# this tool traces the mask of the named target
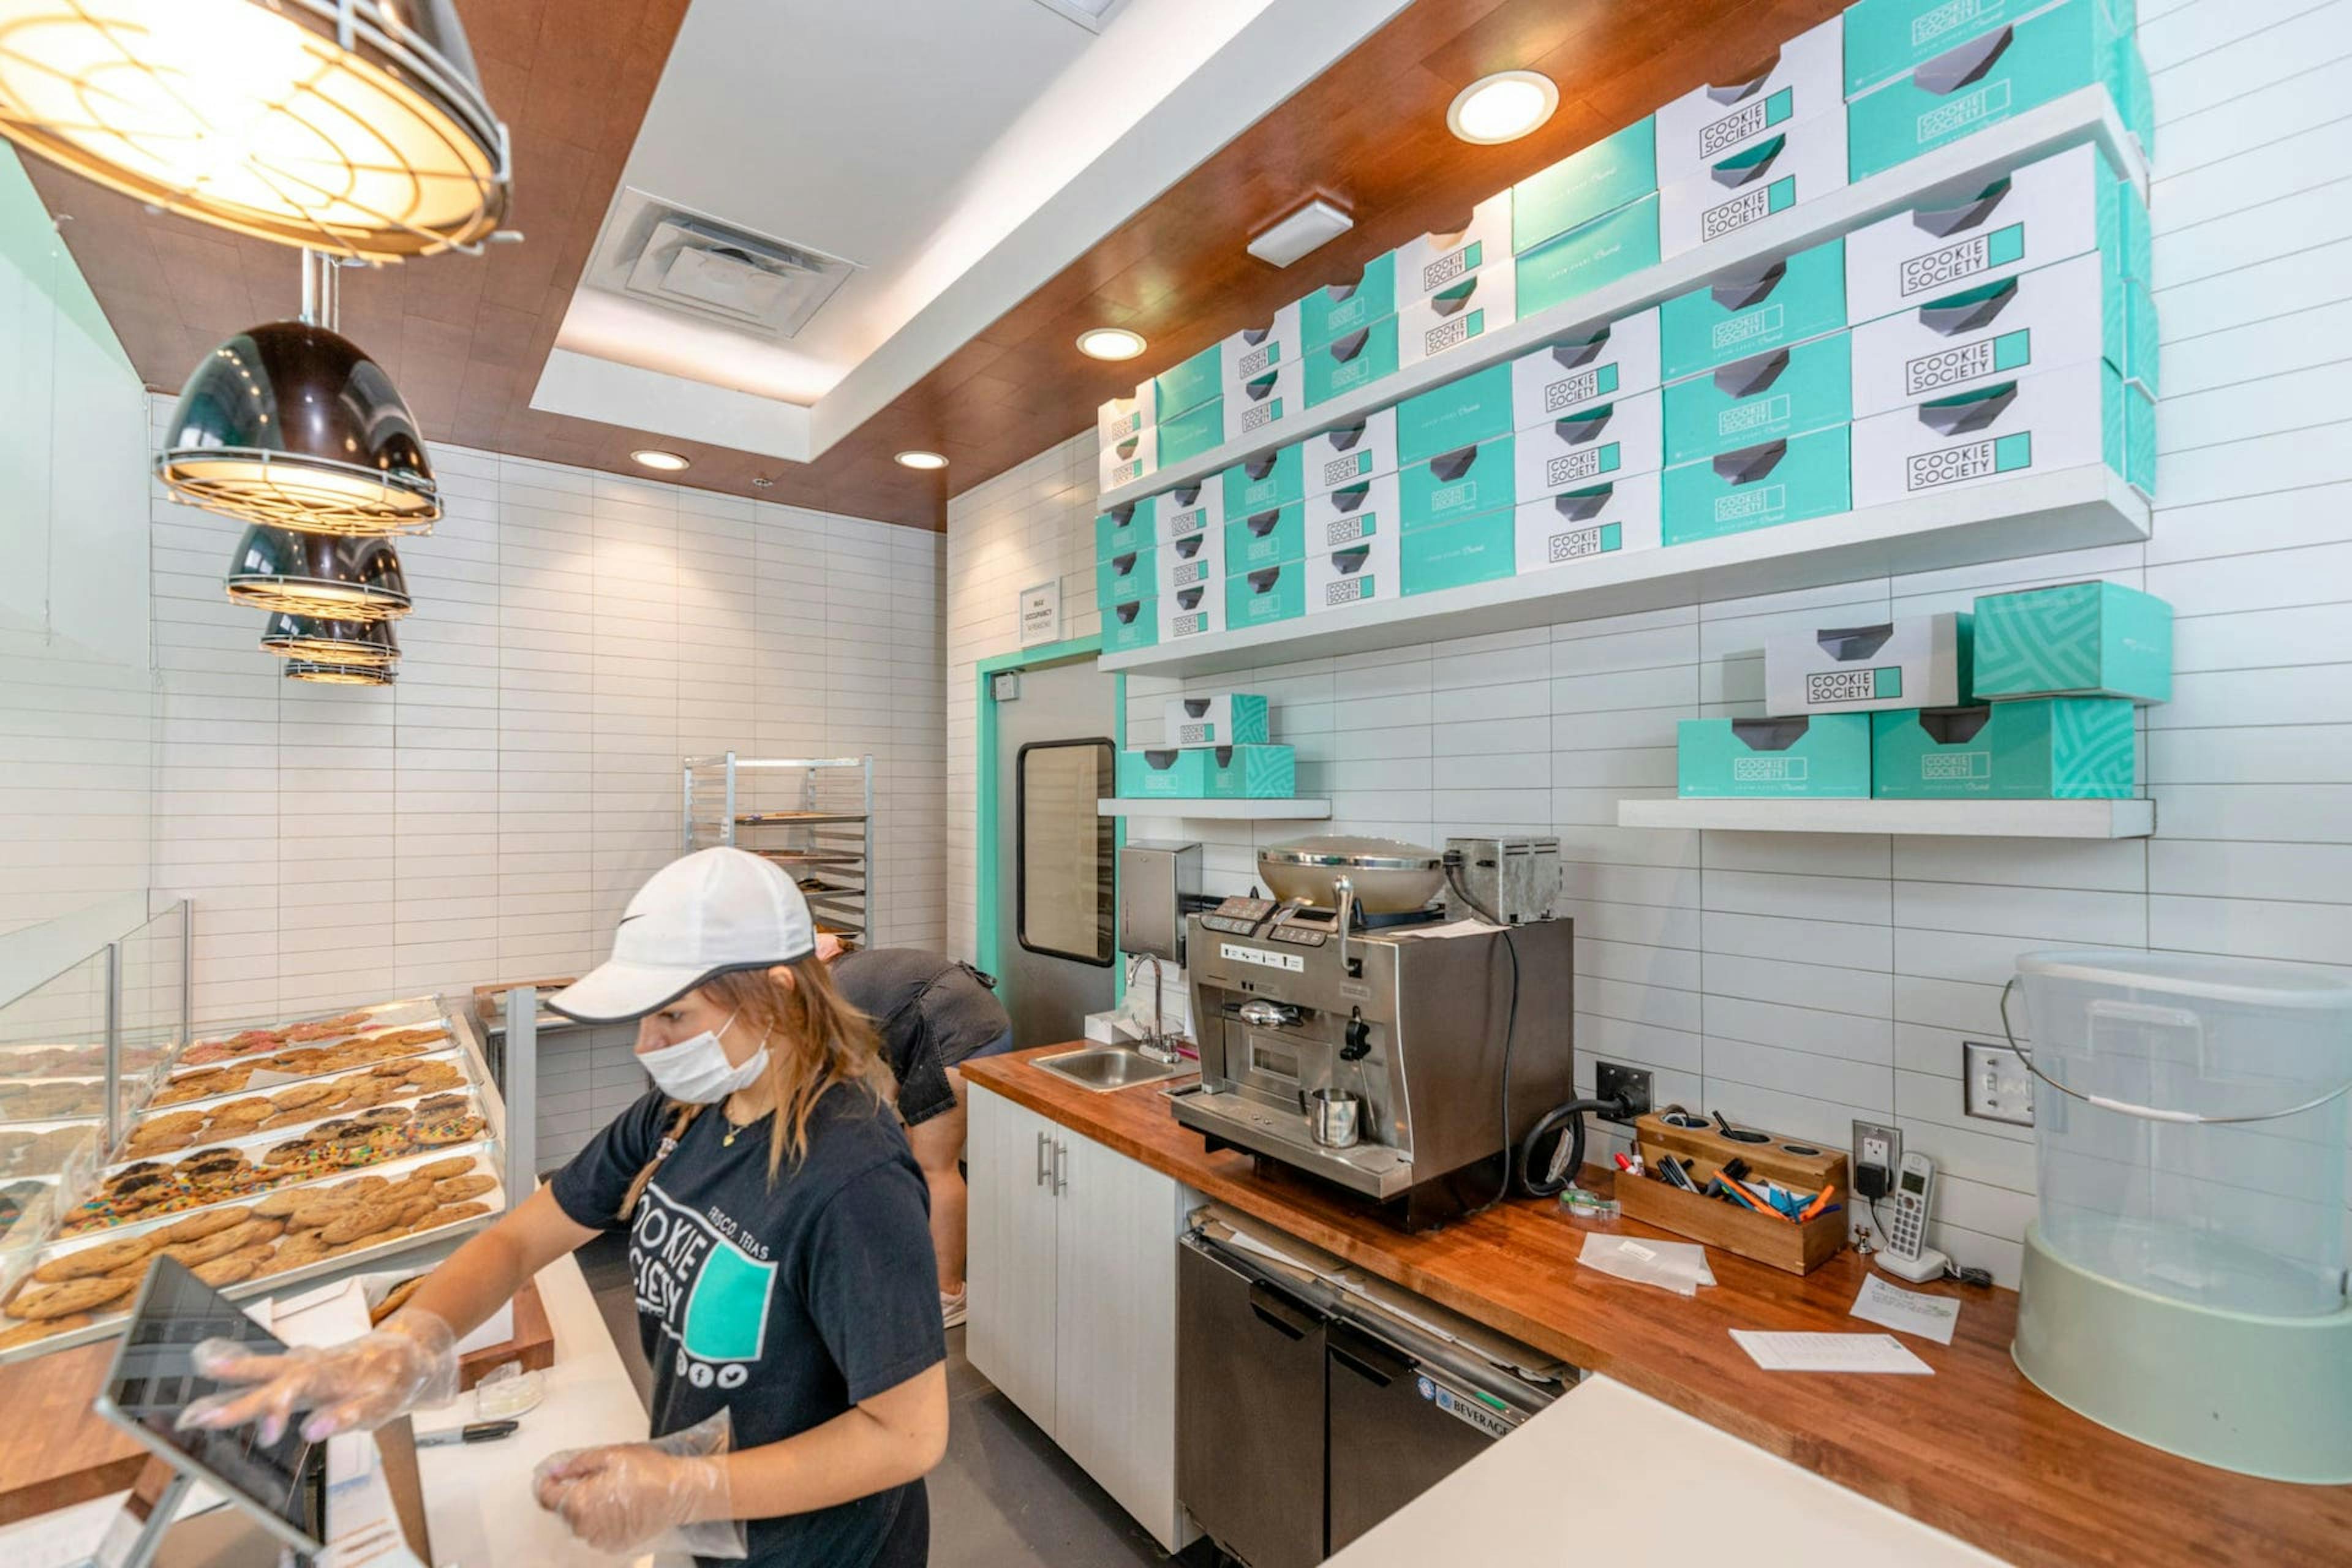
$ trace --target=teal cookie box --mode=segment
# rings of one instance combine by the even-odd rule
[[[1661,258],[1658,197],[1654,194],[1641,197],[1541,244],[1517,258],[1517,310],[1522,318],[1560,307],[1632,274],[1657,265]]]
[[[1152,548],[1156,538],[1156,497],[1150,497],[1097,515],[1095,521],[1096,558],[1098,563],[1108,561],[1117,556]]]
[[[1849,426],[1836,426],[1665,469],[1662,488],[1664,543],[1670,546],[1806,520],[1851,510]]]
[[[1400,566],[1404,595],[1408,596],[1515,575],[1517,568],[1516,513],[1509,508],[1436,527],[1406,531],[1402,537]]]
[[[1274,564],[1255,567],[1229,575],[1224,584],[1226,628],[1230,630],[1282,621],[1304,615],[1306,566],[1302,557]]]
[[[1213,344],[1152,379],[1160,420],[1164,426],[1173,415],[1181,414],[1222,394],[1223,380],[1221,344]]]
[[[1412,464],[1509,433],[1515,428],[1511,364],[1505,361],[1407,399],[1397,407],[1397,443],[1400,466]]]
[[[2144,76],[2131,36],[2119,31],[2100,0],[2063,0],[2062,4],[1957,45],[1895,79],[1854,99],[1848,106],[1850,176],[1857,182],[1937,147],[2031,110],[2078,89],[2104,84],[2127,127],[2145,145],[2150,138]]]
[[[1678,795],[1688,798],[1807,797],[1811,798],[1865,798],[1872,793],[1872,724],[1868,714],[1832,714],[1794,718],[1684,720],[1678,725],[1676,758]]]
[[[1296,795],[1295,748],[1287,744],[1236,744],[1200,752],[1206,760],[1203,794],[1209,798],[1286,799]]]
[[[2167,601],[2116,584],[2095,581],[1981,596],[1975,601],[1975,694],[1981,700],[2046,696],[2103,696],[2154,704],[2169,700],[2172,675],[2172,611]]]
[[[1399,511],[1402,531],[1406,533],[1513,505],[1517,499],[1514,468],[1515,437],[1507,435],[1407,466],[1399,475]]]
[[[1873,715],[1873,794],[1878,797],[1906,799],[2116,799],[2132,797],[2136,789],[2134,706],[2125,700],[2071,698],[2006,701],[1957,710],[1888,710]]]
[[[1115,775],[1118,795],[1123,798],[1202,798],[1207,796],[1210,749],[1149,749],[1121,751],[1118,755]]]
[[[1391,315],[1309,348],[1304,359],[1304,400],[1308,408],[1358,392],[1396,373],[1398,366],[1398,321]]]
[[[1134,651],[1157,646],[1159,624],[1157,598],[1145,599],[1103,606],[1100,612],[1101,653],[1108,654]]]
[[[1182,414],[1163,420],[1158,427],[1159,463],[1163,468],[1187,461],[1223,444],[1227,438],[1225,398],[1221,395],[1213,396]]]
[[[1671,382],[1775,348],[1785,347],[1843,329],[1847,322],[1846,262],[1843,238],[1834,238],[1799,252],[1743,265],[1716,276],[1704,287],[1666,300],[1659,307],[1662,379]]]
[[[1305,552],[1304,504],[1295,503],[1262,511],[1224,524],[1224,558],[1229,574],[1303,559]]]
[[[1858,0],[1843,13],[1844,89],[1849,100],[1979,36],[2009,26],[2045,7],[2051,0]],[[2118,33],[2130,33],[2136,25],[2133,0],[2101,0]]]
[[[1396,263],[1394,252],[1387,252],[1368,261],[1355,283],[1331,285],[1313,291],[1297,301],[1302,346],[1308,351],[1394,314],[1398,304],[1395,281]]]
[[[1519,183],[1512,192],[1513,250],[1521,256],[1541,244],[1658,190],[1654,116],[1646,116]]]
[[[1225,516],[1231,519],[1300,501],[1304,495],[1304,464],[1299,447],[1294,443],[1223,470]]]
[[[1846,332],[1789,347],[1775,349],[1717,367],[1706,374],[1666,384],[1664,390],[1664,463],[1671,466],[1852,420],[1852,350]]]
[[[1152,597],[1157,549],[1149,546],[1118,554],[1097,563],[1097,605],[1105,606]]]

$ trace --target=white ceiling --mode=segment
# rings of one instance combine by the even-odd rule
[[[1098,35],[1032,0],[692,0],[620,183],[726,222],[850,260],[860,268],[792,342],[778,342],[694,321],[598,289],[576,290],[533,406],[805,460],[813,458],[1408,2],[1404,0],[1126,0]]]

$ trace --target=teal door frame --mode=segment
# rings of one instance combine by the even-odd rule
[[[976,769],[975,868],[975,965],[990,973],[999,973],[1000,942],[997,900],[1001,872],[997,847],[997,724],[991,688],[992,677],[1095,658],[1099,653],[1101,637],[1097,634],[1025,648],[980,660],[976,668],[975,765]],[[1114,671],[1112,740],[1116,748],[1125,746],[1126,676]],[[1114,998],[1123,997],[1125,985],[1124,963],[1113,963]],[[1114,844],[1125,843],[1125,818],[1114,818]]]

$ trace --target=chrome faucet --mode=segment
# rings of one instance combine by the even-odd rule
[[[1153,967],[1153,1003],[1152,1024],[1136,1047],[1139,1054],[1153,1061],[1171,1066],[1178,1062],[1179,1056],[1164,1026],[1161,961],[1158,953],[1145,954],[1136,966],[1139,971],[1142,963],[1148,962]]]

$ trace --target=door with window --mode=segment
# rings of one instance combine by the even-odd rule
[[[1097,801],[1116,794],[1112,714],[1115,680],[1089,660],[1020,672],[1017,695],[995,695],[998,773],[996,840],[1000,995],[1012,1017],[1015,1045],[1024,1047],[1082,1038],[1085,1016],[1112,1005],[1117,958],[1115,919],[1115,819],[1097,815]]]

